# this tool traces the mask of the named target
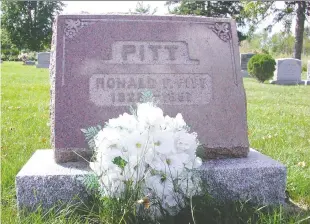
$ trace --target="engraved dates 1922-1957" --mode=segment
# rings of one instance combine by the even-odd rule
[[[203,102],[206,104],[210,101],[212,91],[211,84],[211,77],[206,74],[132,74],[128,75],[124,74],[95,74],[90,79],[90,100],[98,106],[113,105],[131,105],[128,103],[139,101],[142,90],[151,90],[154,96],[162,103],[183,105],[196,104]]]

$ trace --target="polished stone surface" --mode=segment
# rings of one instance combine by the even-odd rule
[[[239,48],[235,22],[230,19],[209,18],[196,16],[95,15],[59,15],[57,19],[54,28],[52,45],[50,70],[52,87],[51,92],[51,127],[52,145],[55,150],[55,158],[57,162],[75,161],[80,158],[77,154],[90,158],[91,154],[80,129],[99,124],[103,124],[110,119],[117,117],[122,113],[129,112],[129,106],[138,101],[143,90],[151,90],[159,101],[159,105],[167,115],[174,116],[181,112],[187,124],[191,126],[191,130],[198,133],[199,139],[205,148],[204,158],[241,157],[247,156],[249,149],[247,130],[245,93],[240,72],[240,61]]]

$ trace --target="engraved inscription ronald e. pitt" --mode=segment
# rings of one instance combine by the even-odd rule
[[[151,90],[156,98],[163,104],[182,105],[208,104],[211,98],[211,77],[207,74],[176,74],[156,73],[156,69],[154,66],[154,73],[150,74],[94,74],[90,79],[90,101],[99,106],[123,106],[138,102],[141,97],[142,90]],[[189,54],[188,46],[186,42],[178,41],[117,41],[112,44],[112,54],[111,58],[107,60],[103,60],[104,63],[113,64],[133,64],[149,66],[164,65],[199,65],[200,61],[196,59],[192,59]]]

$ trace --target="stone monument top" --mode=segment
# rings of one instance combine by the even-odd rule
[[[240,60],[236,25],[233,20],[190,16],[158,16],[126,15],[59,15],[56,20],[53,29],[50,72],[51,82],[51,120],[52,144],[55,151],[55,158],[57,162],[77,161],[81,156],[87,158],[92,155],[80,129],[99,124],[103,124],[110,119],[128,111],[129,106],[138,101],[143,90],[151,90],[165,113],[171,116],[181,113],[193,132],[197,132],[200,141],[204,147],[204,158],[246,157],[249,150],[247,130],[245,93],[240,72]]]

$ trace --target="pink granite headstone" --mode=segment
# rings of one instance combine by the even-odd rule
[[[54,28],[50,67],[52,88],[51,93],[51,108],[52,144],[55,150],[55,158],[57,162],[65,162],[78,160],[82,157],[90,158],[91,152],[88,148],[81,129],[99,124],[103,124],[110,119],[129,111],[129,106],[138,100],[142,91],[148,89],[160,100],[159,105],[167,115],[174,116],[180,112],[193,131],[197,132],[200,141],[204,146],[204,158],[241,157],[247,156],[249,149],[247,133],[245,94],[242,81],[236,27],[234,20],[184,16],[148,16],[114,15],[59,15],[56,20]]]

